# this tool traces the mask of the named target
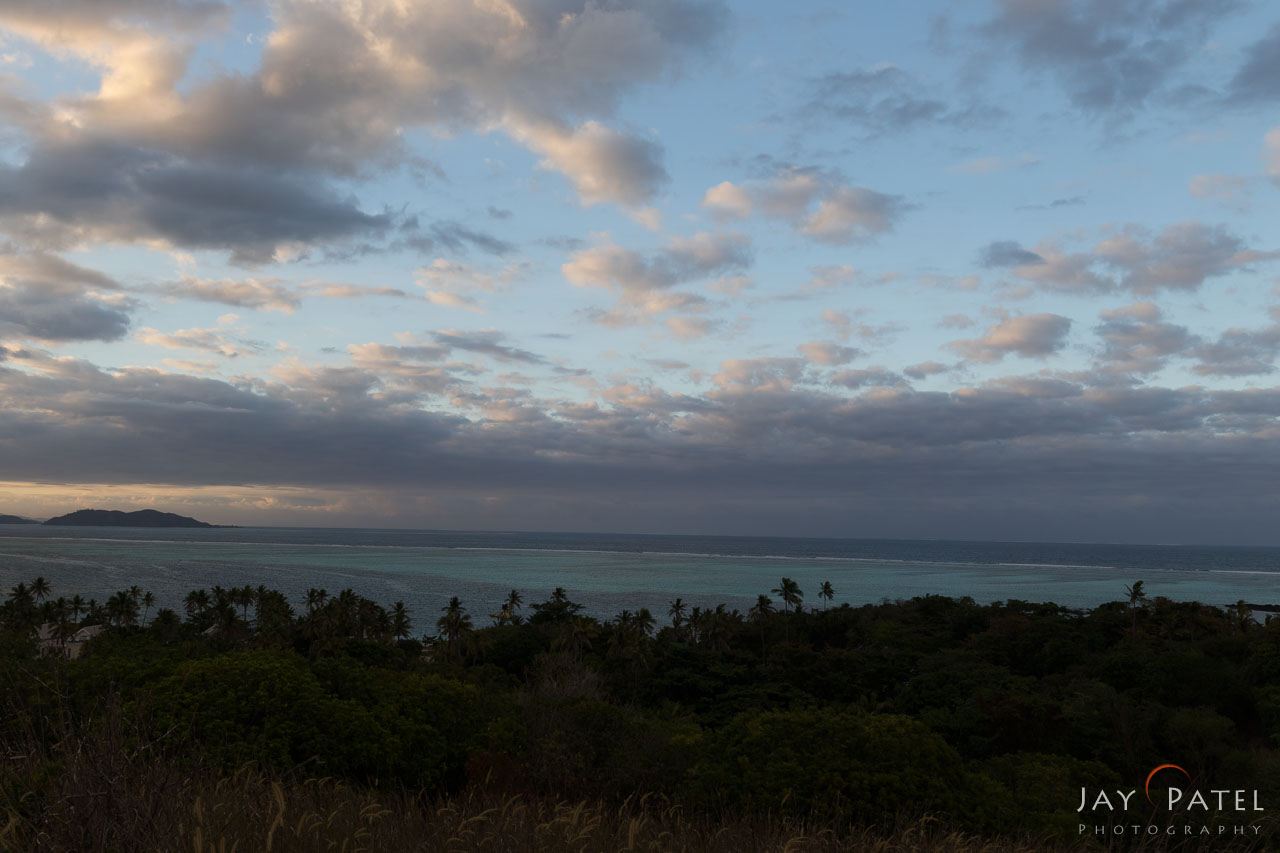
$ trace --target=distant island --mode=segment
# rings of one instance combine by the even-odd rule
[[[34,520],[14,515],[6,514],[0,514],[0,524],[32,524],[39,523]]]
[[[209,528],[220,527],[188,517],[149,509],[130,512],[113,510],[83,509],[45,521],[44,525],[71,526],[104,526],[127,527],[172,528]]]

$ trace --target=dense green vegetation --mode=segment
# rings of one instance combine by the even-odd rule
[[[1148,597],[1137,582],[1121,600],[1088,611],[1017,601],[990,604],[935,596],[857,607],[829,604],[835,592],[825,583],[810,608],[795,581],[785,578],[749,610],[689,608],[679,598],[665,606],[663,624],[646,608],[597,621],[561,590],[527,606],[517,590],[482,618],[455,597],[431,623],[431,635],[414,640],[416,621],[400,602],[387,609],[350,591],[311,590],[298,607],[267,587],[192,591],[181,616],[134,587],[99,603],[56,597],[43,578],[13,587],[0,610],[0,745],[29,759],[6,763],[0,791],[0,825],[31,834],[72,798],[69,745],[101,741],[141,762],[158,760],[188,777],[228,778],[247,765],[291,785],[322,776],[371,791],[418,791],[427,797],[528,796],[606,804],[659,802],[691,820],[732,821],[763,815],[840,832],[888,831],[928,815],[946,829],[995,837],[1036,837],[1089,844],[1078,832],[1080,788],[1139,788],[1153,766],[1177,762],[1201,788],[1259,789],[1267,809],[1280,807],[1280,619],[1258,624],[1244,605],[1225,609]],[[1244,822],[1231,815],[1157,815],[1157,823]],[[106,627],[82,645],[76,632],[92,624]],[[1271,846],[1266,818],[1258,844]]]

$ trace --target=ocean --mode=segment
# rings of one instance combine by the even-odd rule
[[[246,527],[210,529],[79,528],[0,525],[0,584],[5,590],[41,574],[52,583],[54,596],[77,594],[102,601],[115,591],[135,585],[155,593],[159,605],[181,610],[181,600],[190,589],[264,584],[283,591],[299,609],[305,589],[316,586],[334,593],[346,587],[385,605],[402,599],[414,614],[414,631],[433,633],[435,620],[450,596],[458,595],[480,626],[513,588],[521,591],[526,605],[543,599],[557,586],[564,587],[588,614],[607,619],[621,610],[647,607],[663,622],[670,601],[679,595],[691,606],[724,604],[744,611],[787,576],[798,581],[808,606],[822,606],[816,591],[825,580],[836,590],[832,604],[877,602],[931,594],[972,597],[980,602],[1018,599],[1085,608],[1125,597],[1124,586],[1141,579],[1149,595],[1221,605],[1243,600],[1258,604],[1280,603],[1280,547],[1249,547],[817,539],[750,537]]]

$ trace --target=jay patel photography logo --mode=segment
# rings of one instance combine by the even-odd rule
[[[1263,809],[1256,789],[1201,788],[1194,785],[1190,773],[1177,764],[1162,764],[1149,771],[1142,789],[1149,808],[1136,799],[1137,790],[1082,788],[1078,811],[1082,817],[1077,829],[1080,835],[1112,836],[1135,835],[1162,836],[1255,837],[1260,834]],[[1130,807],[1135,811],[1148,811],[1148,816],[1141,823],[1129,819]],[[1169,786],[1161,793],[1158,782],[1153,792],[1153,783],[1158,775]]]

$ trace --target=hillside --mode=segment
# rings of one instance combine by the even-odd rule
[[[192,518],[150,509],[128,512],[113,510],[83,509],[45,521],[44,525],[77,526],[97,526],[187,528],[211,528],[215,526]]]

